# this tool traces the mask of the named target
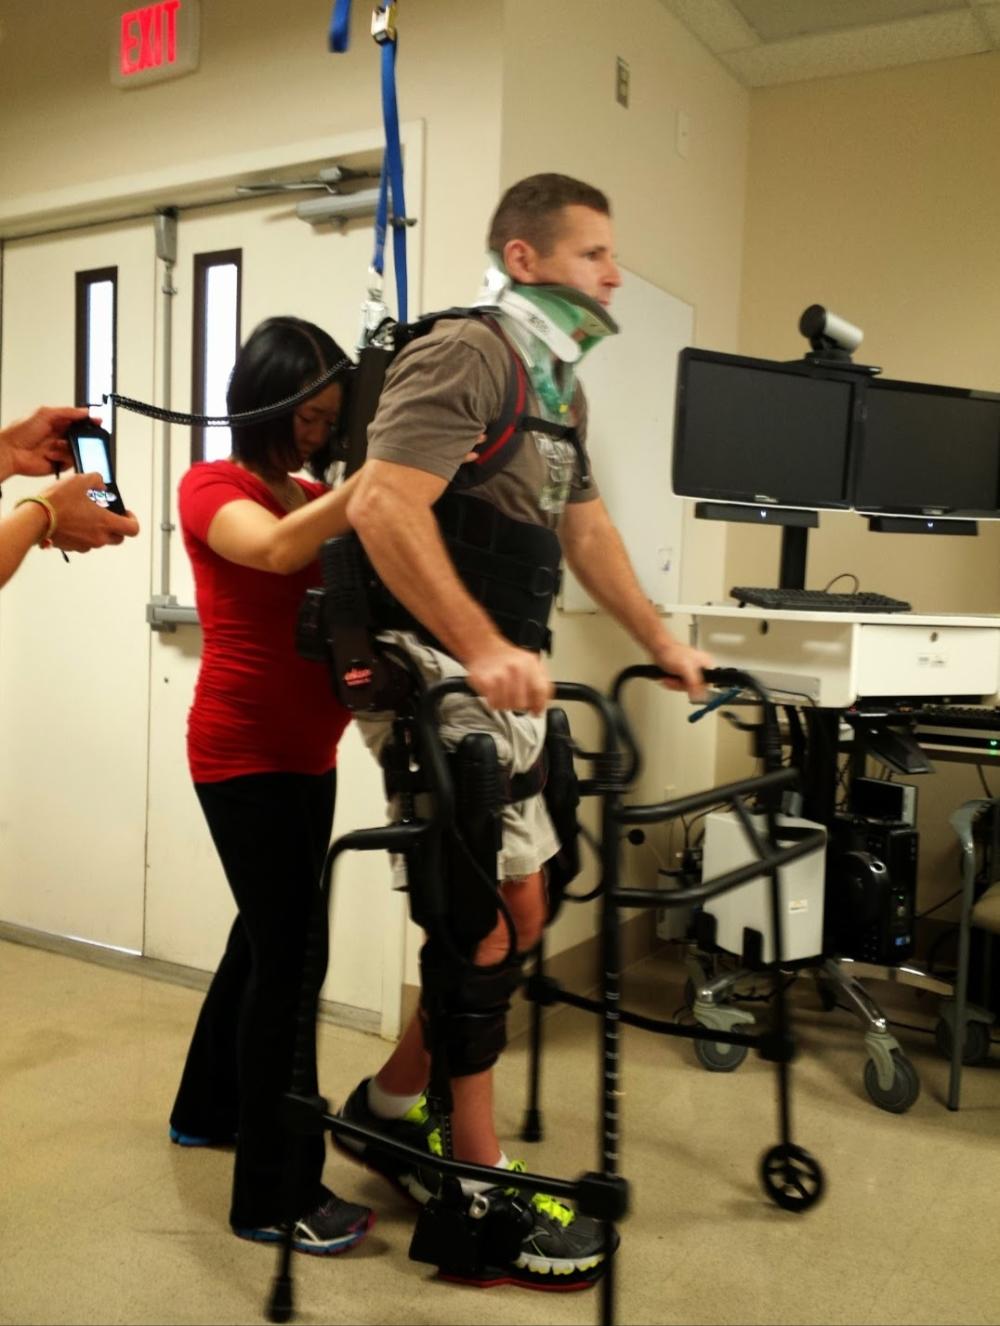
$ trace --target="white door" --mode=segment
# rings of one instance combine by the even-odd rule
[[[123,545],[64,560],[57,551],[32,551],[0,600],[0,919],[19,925],[134,951],[142,950],[146,806],[149,631],[143,616],[148,595],[152,520],[152,431],[148,420],[122,414],[116,421],[117,469],[123,498],[140,520],[143,534]],[[6,243],[4,255],[2,394],[0,416],[6,421],[28,414],[37,404],[68,404],[74,397],[76,272],[117,268],[117,379],[141,396],[152,390],[155,254],[150,221]],[[45,480],[12,479],[4,484],[4,511],[22,494],[48,486]]]
[[[119,485],[144,530],[128,547],[93,553],[65,567],[56,553],[33,553],[0,601],[0,920],[142,952],[147,956],[208,971],[218,962],[235,909],[187,774],[185,725],[200,656],[200,628],[183,625],[173,632],[152,632],[145,620],[146,603],[161,587],[162,426],[120,410],[117,418]],[[162,400],[159,373],[164,295],[150,219],[7,246],[4,290],[2,419],[25,413],[36,404],[69,401],[73,394],[73,274],[79,270],[118,265],[118,389],[124,396]],[[180,212],[173,297],[172,406],[186,410],[191,399],[194,256],[221,250],[242,251],[242,339],[265,317],[288,313],[315,321],[353,352],[371,255],[371,220],[313,228],[296,218],[288,200],[270,198]],[[405,923],[404,900],[391,891],[387,858],[372,853],[343,858],[335,882],[330,972],[323,993],[348,1020],[392,1036],[398,1029]],[[384,822],[384,801],[378,769],[350,727],[341,748],[335,833]],[[170,534],[169,588],[181,604],[194,604],[192,578],[178,529]],[[190,462],[191,434],[185,427],[171,429],[171,521],[176,524],[176,484]],[[33,485],[12,480],[3,502]]]
[[[266,198],[230,205],[181,212],[178,224],[178,253],[174,274],[173,407],[188,409],[191,395],[194,262],[196,255],[240,250],[242,340],[266,317],[289,314],[311,320],[328,331],[347,352],[354,353],[372,243],[370,219],[315,229],[297,218],[287,199]],[[209,970],[217,963],[234,910],[190,783],[184,750],[186,717],[198,668],[200,630],[183,626],[173,633],[155,632],[152,643],[146,952],[152,956]],[[330,969],[322,997],[337,1004],[343,1017],[391,1036],[397,1030],[405,911],[400,895],[391,893],[388,860],[383,853],[343,858],[335,879]],[[384,822],[384,799],[378,770],[350,726],[340,751],[335,833]],[[179,531],[171,534],[170,589],[181,604],[193,604],[193,580]],[[190,463],[191,431],[178,427],[171,433],[172,490]],[[159,548],[154,551],[154,582],[160,584]]]

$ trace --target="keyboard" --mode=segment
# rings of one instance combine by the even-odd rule
[[[819,590],[783,588],[734,587],[729,592],[740,604],[785,611],[791,610],[876,613],[910,612],[912,606],[907,602],[872,592],[837,593]]]
[[[938,726],[1000,728],[1000,709],[986,706],[967,706],[940,704],[924,704],[914,714],[918,722]]]

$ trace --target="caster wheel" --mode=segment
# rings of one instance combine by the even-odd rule
[[[920,1092],[920,1083],[919,1078],[912,1064],[898,1050],[892,1050],[892,1058],[895,1069],[895,1075],[889,1088],[885,1090],[880,1085],[875,1062],[871,1058],[867,1061],[864,1071],[864,1086],[871,1100],[880,1108],[898,1114],[905,1113],[916,1101]]]
[[[738,1068],[748,1055],[748,1046],[721,1043],[699,1039],[694,1042],[695,1054],[702,1066],[712,1072],[731,1072]]]
[[[821,1199],[825,1188],[825,1179],[821,1166],[806,1150],[793,1144],[779,1144],[768,1150],[763,1156],[760,1167],[761,1182],[769,1198],[779,1206],[794,1213],[803,1213]]]
[[[980,1065],[989,1057],[991,1040],[989,1025],[975,1019],[966,1022],[966,1032],[961,1061],[965,1065]],[[940,1053],[948,1060],[952,1058],[953,1038],[951,1025],[942,1017],[935,1026],[935,1042]]]

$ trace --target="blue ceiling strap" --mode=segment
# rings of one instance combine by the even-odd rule
[[[335,0],[331,16],[328,40],[330,50],[335,53],[342,53],[347,51],[349,43],[349,29],[351,0]]]
[[[387,229],[391,219],[399,321],[407,321],[408,288],[406,242],[406,212],[404,194],[402,153],[400,139],[395,74],[397,35],[395,23],[396,2],[377,3],[372,19],[372,35],[381,48],[382,102],[386,144],[383,156],[379,195],[375,219],[375,244],[372,269],[381,278],[384,273],[384,257]],[[329,45],[332,52],[341,53],[348,49],[350,0],[335,0],[329,32]]]
[[[401,322],[407,321],[408,289],[406,239],[406,211],[404,194],[402,153],[400,139],[395,74],[397,43],[396,30],[392,27],[390,36],[382,40],[382,95],[386,142],[382,176],[383,180],[382,195],[386,193],[386,180],[391,198],[391,209],[393,229],[393,250],[397,292],[398,317]],[[383,228],[382,242],[383,248],[385,236]]]

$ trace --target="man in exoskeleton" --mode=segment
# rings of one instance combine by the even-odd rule
[[[382,637],[402,646],[428,681],[465,674],[476,696],[449,695],[440,710],[444,746],[454,750],[468,732],[489,732],[506,776],[527,774],[539,761],[545,735],[543,712],[553,687],[540,651],[549,641],[545,623],[554,588],[538,602],[537,581],[523,567],[557,569],[561,553],[593,599],[613,615],[656,665],[682,679],[674,686],[700,695],[707,657],[674,639],[643,592],[590,473],[586,452],[586,403],[574,370],[585,353],[617,328],[608,310],[621,278],[615,259],[609,203],[599,190],[563,175],[547,174],[524,179],[503,194],[489,231],[490,265],[478,303],[486,316],[441,320],[399,354],[390,369],[368,437],[368,456],[349,507],[349,518],[398,609]],[[510,1169],[495,1132],[491,1069],[503,1046],[506,1006],[520,979],[520,959],[509,957],[508,929],[495,910],[486,926],[467,936],[470,965],[450,996],[445,1038],[453,1099],[452,1134],[455,1159]],[[519,1255],[482,1283],[514,1282],[540,1288],[584,1287],[600,1278],[603,1257],[600,1225],[540,1192],[524,1200],[524,1236]],[[440,1150],[440,1135],[426,1105],[429,1062],[421,1019],[414,1018],[382,1070],[356,1087],[343,1109],[344,1116],[432,1153]],[[516,929],[519,955],[535,947],[547,918],[545,865],[560,847],[538,788],[501,810],[502,842],[497,859],[501,894]],[[432,1168],[407,1169],[372,1146],[340,1140],[365,1162],[424,1202],[440,1184]],[[489,424],[503,416],[513,377],[524,387],[523,424],[512,437],[482,440]],[[389,720],[359,718],[369,745],[378,752],[390,730]],[[491,1186],[462,1180],[468,1194]]]

